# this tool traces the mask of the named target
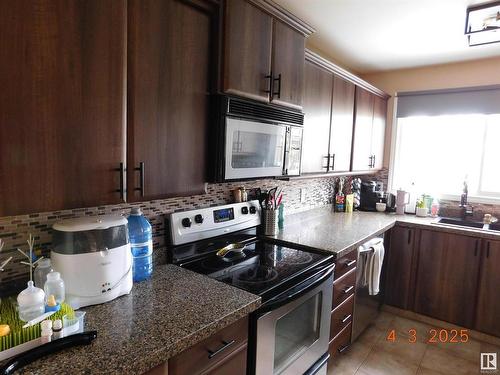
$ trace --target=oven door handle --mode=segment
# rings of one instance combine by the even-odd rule
[[[333,273],[335,266],[333,263],[329,267],[318,272],[300,284],[296,287],[292,288],[285,293],[280,295],[274,299],[272,299],[263,305],[259,310],[259,315],[262,315],[270,311],[275,310],[280,307],[290,302],[299,298],[315,288],[320,285],[328,279]]]

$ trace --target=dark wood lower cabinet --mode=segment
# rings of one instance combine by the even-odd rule
[[[134,201],[200,193],[204,191],[207,156],[207,138],[209,122],[209,97],[215,86],[219,5],[211,1],[195,0],[129,0],[128,5],[128,157],[128,201]]]
[[[478,299],[475,326],[477,330],[500,337],[500,241],[484,240],[483,252],[482,254],[480,276],[479,280]]]
[[[331,357],[328,362],[328,368],[331,368],[334,358],[345,351],[349,346],[351,342],[352,323],[354,312],[356,273],[357,251],[351,251],[350,253],[335,261],[335,277],[333,287],[333,296],[331,317],[330,324],[330,333],[329,352]]]
[[[234,375],[239,374],[243,375],[246,374],[247,358],[247,346],[245,345],[240,347],[225,358],[214,368],[211,369],[205,374],[210,375]]]
[[[349,348],[351,341],[351,335],[352,325],[351,323],[347,326],[330,341],[329,347],[329,351],[330,357],[328,363],[328,368],[330,369],[333,363],[337,356],[345,352]]]
[[[438,229],[430,230],[397,226],[391,230],[390,241],[385,268],[386,277],[384,303],[449,322],[463,327],[477,330],[500,338],[500,325],[498,321],[500,314],[500,274],[498,270],[500,263],[500,241],[491,240],[473,236],[442,232]]]
[[[429,316],[465,327],[473,327],[477,292],[477,284],[480,261],[480,238],[429,230],[421,230],[416,279],[414,312]]]
[[[408,227],[396,226],[391,230],[390,241],[390,245],[386,252],[387,259],[386,264],[386,277],[384,298],[384,302],[389,305],[404,309],[409,309],[413,302],[410,297],[414,297],[413,290],[412,279],[415,251],[415,241],[418,234],[418,229]]]
[[[246,366],[248,335],[248,317],[245,317],[216,333],[210,337],[187,349],[172,358],[168,362],[168,375],[199,375],[204,374],[219,375],[246,374]]]

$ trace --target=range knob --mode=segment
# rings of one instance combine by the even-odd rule
[[[254,206],[250,206],[250,212],[251,214],[255,214],[256,212],[256,207]]]
[[[192,222],[190,218],[183,218],[181,222],[182,226],[187,228],[191,226]]]
[[[203,223],[204,219],[202,215],[200,214],[196,214],[198,215],[195,215],[194,219],[197,224],[199,224]]]
[[[241,211],[243,215],[244,215],[248,214],[248,207],[245,206],[241,208]]]

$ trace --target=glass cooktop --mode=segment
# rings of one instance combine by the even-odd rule
[[[276,294],[284,286],[291,282],[298,283],[297,279],[306,274],[308,270],[326,262],[333,262],[332,256],[309,252],[278,245],[260,240],[255,240],[247,243],[243,251],[228,252],[224,257],[216,255],[213,244],[211,253],[201,258],[185,262],[179,265],[195,272],[207,275],[220,281],[261,296],[265,300]],[[225,241],[218,244],[222,247],[227,245]]]

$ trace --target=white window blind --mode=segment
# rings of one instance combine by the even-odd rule
[[[398,100],[397,113],[397,117],[401,118],[417,116],[434,116],[460,114],[496,114],[500,113],[500,85],[489,86],[462,88],[442,90],[422,91],[414,92],[402,92],[397,94]]]

